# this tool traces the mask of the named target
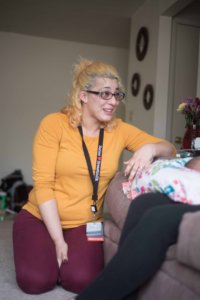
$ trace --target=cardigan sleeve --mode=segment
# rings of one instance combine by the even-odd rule
[[[132,125],[122,121],[118,123],[120,124],[121,136],[123,137],[124,141],[124,145],[126,149],[132,152],[136,151],[138,149],[142,146],[149,143],[157,143],[165,140],[156,137]]]
[[[57,114],[50,114],[43,119],[40,124],[35,137],[33,147],[33,164],[32,169],[36,202],[40,204],[51,199],[55,199],[54,191],[55,181],[55,173],[56,163],[62,131],[62,127],[59,119]]]

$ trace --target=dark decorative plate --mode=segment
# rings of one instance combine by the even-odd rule
[[[134,73],[132,77],[131,84],[131,88],[132,94],[133,96],[137,96],[140,89],[140,75],[138,73]]]
[[[143,101],[144,107],[148,110],[150,109],[153,103],[154,95],[154,90],[152,85],[151,84],[147,84],[144,90],[143,97]]]
[[[142,61],[144,58],[147,52],[149,42],[149,38],[148,29],[145,27],[141,27],[137,35],[136,44],[136,56],[139,61]]]

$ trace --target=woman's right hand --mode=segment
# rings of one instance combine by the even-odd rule
[[[59,266],[60,267],[62,263],[66,263],[68,260],[68,247],[67,243],[66,243],[63,238],[63,240],[57,241],[55,243],[56,252],[58,264]]]
[[[63,262],[67,262],[68,258],[68,246],[64,239],[60,220],[56,201],[55,199],[51,199],[39,205],[40,212],[43,220],[51,237],[54,242],[54,244],[56,249],[56,253],[57,259],[59,266],[60,267]]]

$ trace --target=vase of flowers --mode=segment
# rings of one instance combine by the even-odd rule
[[[199,96],[194,98],[187,98],[182,101],[179,105],[177,109],[177,111],[182,113],[185,117],[186,123],[185,128],[186,126],[186,130],[182,141],[182,145],[181,148],[184,149],[192,149],[194,148],[193,144],[196,137],[200,137],[200,100]]]

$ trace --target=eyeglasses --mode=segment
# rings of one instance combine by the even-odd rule
[[[122,101],[125,97],[125,93],[121,92],[117,92],[113,93],[109,91],[98,91],[100,92],[96,91],[86,90],[86,92],[91,93],[97,95],[104,100],[109,100],[114,96],[117,102],[118,101]]]

